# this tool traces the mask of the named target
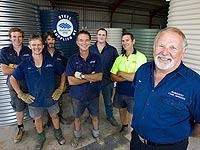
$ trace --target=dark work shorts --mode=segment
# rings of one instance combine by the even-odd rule
[[[113,103],[114,107],[119,108],[127,108],[127,111],[132,114],[133,114],[133,111],[134,101],[132,96],[127,96],[118,94],[115,90],[114,100],[113,98]]]
[[[13,110],[15,110],[17,112],[21,112],[25,110],[27,105],[25,102],[17,97],[17,93],[15,91],[12,87],[10,83],[10,80],[8,80],[7,85],[8,85],[11,101],[11,103],[10,101],[12,108],[13,106]],[[23,92],[27,93],[27,89],[25,80],[20,80],[22,81],[19,81],[20,86]]]

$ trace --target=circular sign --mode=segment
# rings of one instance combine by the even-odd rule
[[[66,14],[63,14],[58,16],[54,19],[53,26],[53,31],[56,37],[61,41],[68,41],[74,39],[72,38],[76,38],[76,34],[78,30],[77,23],[70,15]]]

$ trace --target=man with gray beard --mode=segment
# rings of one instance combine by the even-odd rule
[[[154,62],[149,62],[141,66],[136,72],[133,83],[134,91],[134,99],[135,103],[134,108],[134,116],[132,120],[132,137],[130,145],[130,150],[151,150],[155,149],[162,150],[186,150],[188,145],[188,136],[200,136],[200,108],[199,110],[200,102],[200,75],[190,69],[183,64],[182,60],[187,47],[187,41],[183,32],[177,28],[169,27],[160,31],[156,37],[154,43]]]

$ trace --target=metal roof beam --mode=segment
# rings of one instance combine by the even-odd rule
[[[51,6],[53,10],[55,9],[56,5],[56,0],[50,0]]]
[[[112,19],[113,14],[116,10],[122,3],[126,1],[127,0],[116,0],[113,4],[113,6],[111,8],[110,21],[110,27],[112,27],[112,23],[113,19],[112,21],[113,17]]]

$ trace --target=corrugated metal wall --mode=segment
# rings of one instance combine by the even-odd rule
[[[97,6],[94,6],[90,8],[86,6],[85,7],[84,1],[81,2],[83,2],[82,6],[70,6],[70,1],[59,1],[56,5],[56,10],[60,10],[76,12],[79,14],[79,25],[80,29],[85,29],[83,28],[90,29],[94,29],[102,27],[107,28],[111,27],[110,26],[110,18],[111,10],[108,8],[97,8]],[[132,9],[117,9],[115,13],[113,15],[113,24],[112,28],[149,28],[149,12],[147,11],[140,11]],[[49,0],[26,0],[32,3],[40,5],[40,9],[51,9],[51,4]],[[152,22],[152,28],[156,29],[166,25],[165,24],[165,18],[154,16]],[[155,3],[155,1],[153,1],[149,3]]]
[[[8,35],[8,30],[12,27],[18,27],[22,29],[25,33],[25,46],[28,42],[28,38],[31,33],[40,34],[40,28],[39,11],[38,7],[34,5],[29,3],[28,4],[26,0],[17,0],[19,1],[13,0],[1,0],[0,3],[0,49],[5,46],[9,46],[10,42]],[[0,66],[0,126],[5,125],[15,124],[16,122],[16,118],[15,113],[10,104],[10,97],[8,89],[6,84],[6,80],[7,76],[3,75]],[[29,114],[25,114],[25,119],[27,119]]]
[[[135,48],[141,52],[146,56],[148,61],[151,61],[153,58],[153,47],[154,39],[157,34],[159,31],[159,29],[127,29],[124,31],[132,33],[135,38],[136,42],[135,44]]]
[[[170,3],[169,11],[168,22],[167,26],[174,26],[180,28],[185,34],[188,41],[188,49],[186,52],[185,57],[183,60],[186,65],[196,71],[200,74],[200,48],[200,1],[198,0],[187,0],[189,1],[183,0],[171,0]]]

